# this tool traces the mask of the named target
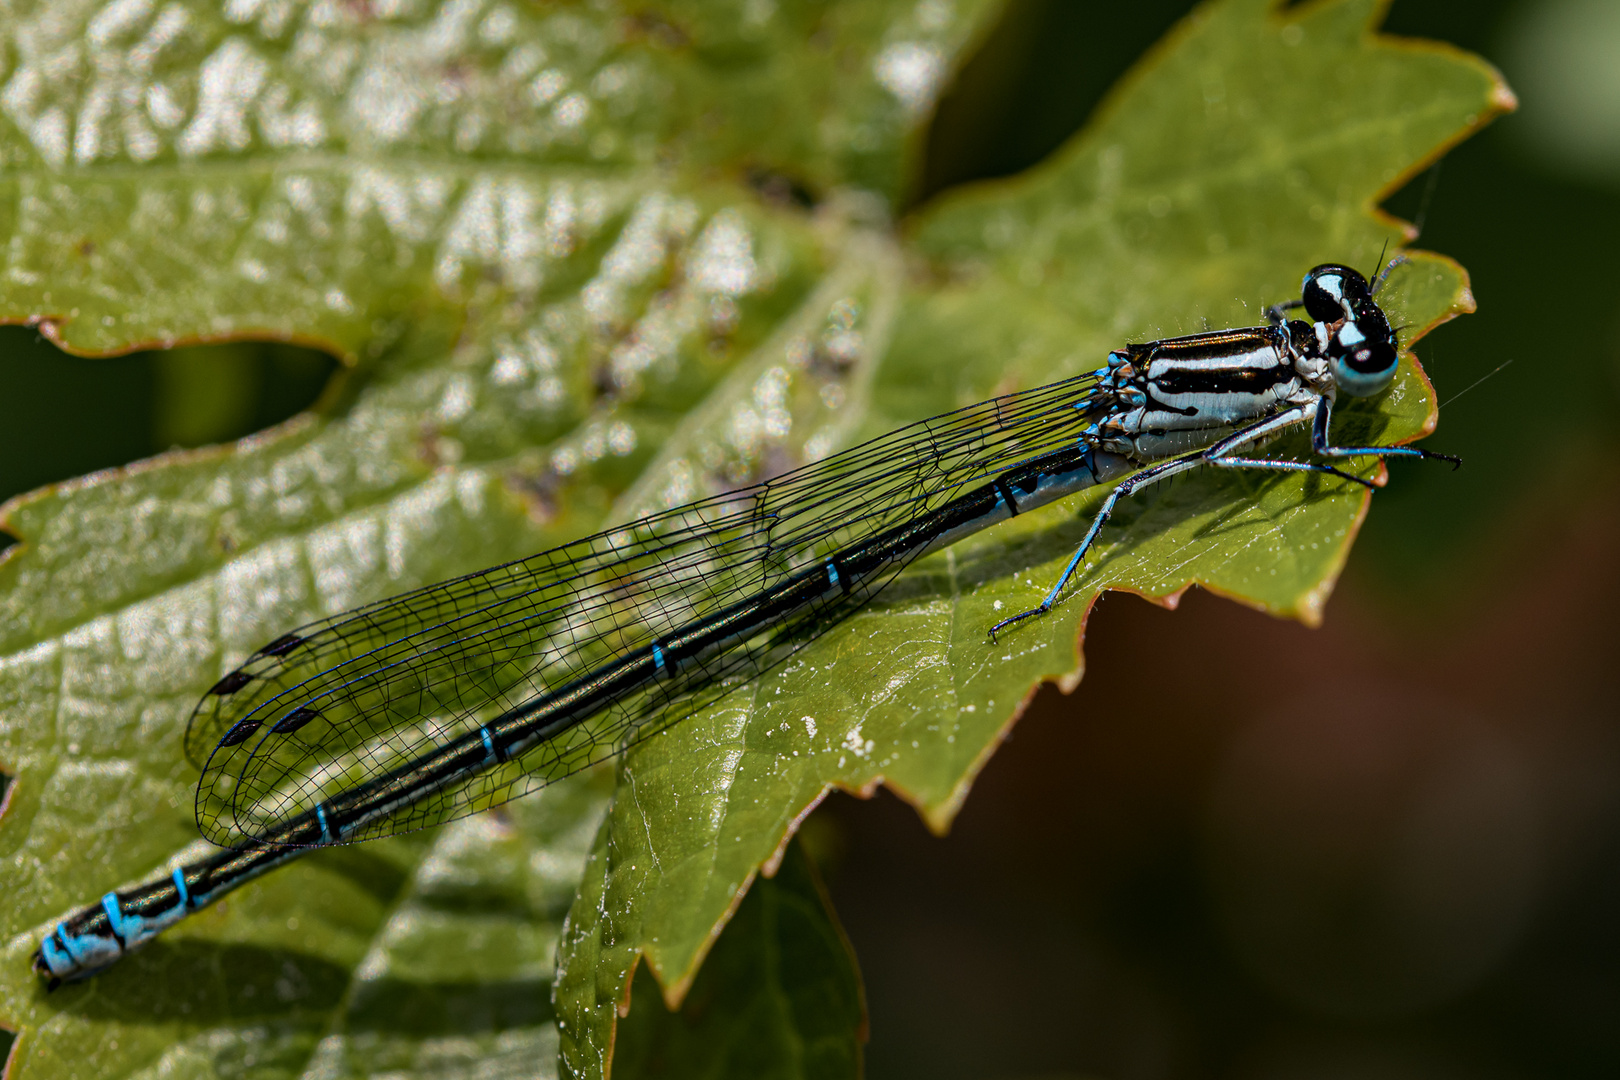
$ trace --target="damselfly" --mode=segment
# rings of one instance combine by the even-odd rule
[[[1348,267],[1327,263],[1305,275],[1301,298],[1268,309],[1268,324],[1125,346],[1088,374],[928,419],[768,481],[639,520],[543,553],[323,619],[275,639],[217,682],[194,711],[185,740],[201,769],[195,813],[204,836],[227,849],[138,888],[113,893],[62,921],[41,943],[32,964],[52,985],[95,973],[181,919],[263,872],[313,849],[430,826],[504,802],[623,751],[776,664],[867,603],[918,556],[1083,488],[1113,484],[1074,556],[1040,604],[986,629],[991,637],[1052,608],[1122,497],[1197,466],[1317,472],[1372,486],[1329,462],[1368,456],[1456,459],[1413,447],[1334,446],[1329,429],[1337,395],[1371,396],[1387,388],[1396,373],[1398,339],[1366,278]],[[1308,425],[1316,461],[1251,457],[1255,447],[1289,428]],[[1313,321],[1286,318],[1300,307]]]

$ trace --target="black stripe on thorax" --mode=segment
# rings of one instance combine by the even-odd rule
[[[1295,378],[1285,331],[1269,326],[1227,330],[1128,346],[1127,350],[1139,384],[1159,396],[1240,394],[1260,395]]]
[[[1257,396],[1296,379],[1297,375],[1290,364],[1281,362],[1265,367],[1197,368],[1174,366],[1160,373],[1147,384],[1158,395],[1176,396],[1187,395],[1219,395],[1231,393]]]

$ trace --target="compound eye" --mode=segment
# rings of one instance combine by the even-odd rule
[[[1365,277],[1352,268],[1338,264],[1323,264],[1314,268],[1305,278],[1302,289],[1302,301],[1308,313],[1317,321],[1333,322],[1341,318],[1355,318],[1372,300],[1371,289]]]
[[[1302,301],[1307,312],[1316,322],[1332,322],[1348,317],[1345,309],[1346,293],[1345,268],[1330,263],[1313,269],[1304,280],[1302,288]]]
[[[1330,371],[1338,387],[1350,396],[1367,397],[1381,392],[1393,379],[1397,366],[1397,350],[1392,342],[1366,338],[1357,333],[1353,342],[1342,340],[1336,337],[1329,361]]]

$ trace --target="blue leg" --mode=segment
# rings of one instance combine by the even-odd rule
[[[1111,515],[1118,501],[1139,489],[1171,476],[1213,462],[1220,463],[1224,459],[1247,464],[1249,459],[1233,458],[1232,451],[1309,419],[1315,405],[1295,408],[1253,424],[1204,449],[1153,466],[1124,480],[1111,491],[1098,512],[1080,545],[1053,587],[1039,605],[996,623],[989,632],[993,642],[999,631],[1022,620],[1049,612]],[[1312,467],[1290,462],[1275,463],[1255,461],[1254,466],[1329,472],[1355,479],[1328,466]]]
[[[1113,489],[1098,512],[1081,543],[1053,587],[1038,606],[996,623],[989,632],[993,642],[1000,630],[1031,617],[1048,613],[1084,558],[1119,501],[1140,488],[1207,463],[1229,468],[1247,468],[1329,474],[1370,488],[1375,486],[1369,481],[1323,463],[1260,459],[1238,456],[1232,452],[1313,417],[1312,442],[1314,452],[1327,457],[1391,456],[1447,460],[1460,467],[1459,458],[1413,447],[1341,447],[1332,445],[1328,437],[1332,403],[1323,397],[1319,403],[1295,408],[1251,425],[1209,447],[1160,464],[1129,477]]]
[[[1329,437],[1332,403],[1324,397],[1316,414],[1312,430],[1312,446],[1315,453],[1327,457],[1345,457],[1374,456],[1383,458],[1398,457],[1444,460],[1452,463],[1454,470],[1461,466],[1461,459],[1454,456],[1409,446],[1391,447],[1354,447],[1333,445]]]
[[[1369,481],[1325,464],[1318,463],[1226,456],[1209,459],[1211,464],[1231,468],[1248,468],[1302,472],[1312,472],[1331,475],[1360,484],[1370,489],[1376,487]]]
[[[993,643],[997,633],[1006,627],[1031,617],[1048,613],[1110,517],[1118,501],[1138,489],[1177,473],[1189,470],[1205,463],[1204,451],[1200,451],[1168,461],[1127,478],[1112,490],[1099,510],[1086,534],[1055,585],[1037,607],[1025,611],[998,622],[988,632]]]

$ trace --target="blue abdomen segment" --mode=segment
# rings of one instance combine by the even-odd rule
[[[56,925],[33,954],[33,970],[47,978],[49,987],[94,975],[188,916],[262,873],[304,853],[307,848],[264,846],[242,851],[226,851],[175,870],[166,876],[126,892],[106,894],[98,904],[83,908]]]
[[[63,921],[44,939],[34,956],[34,969],[54,981],[82,978],[106,967],[130,950],[141,946],[188,915],[197,906],[183,869],[177,869],[166,879],[141,887],[126,895],[108,892],[98,905],[83,910]]]

